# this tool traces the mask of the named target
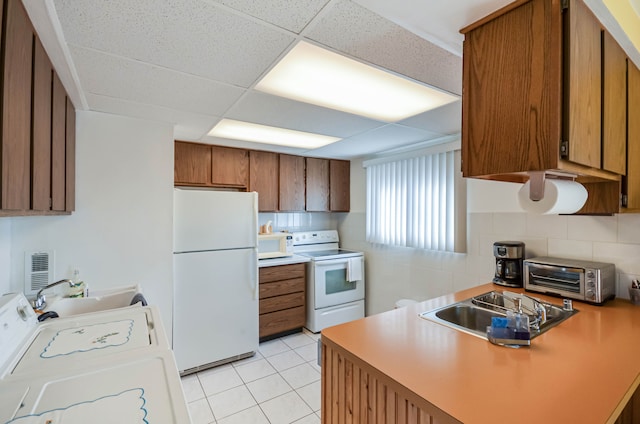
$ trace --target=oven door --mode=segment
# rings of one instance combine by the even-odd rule
[[[358,257],[354,258],[348,258],[314,261],[314,281],[315,309],[338,305],[359,300],[364,299],[364,264],[363,257]],[[348,275],[349,262],[351,259],[353,268],[354,262],[361,267],[360,278],[355,281],[349,281]]]

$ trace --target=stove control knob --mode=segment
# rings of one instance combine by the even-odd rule
[[[595,300],[595,292],[592,290],[587,290],[586,293],[586,298],[589,300]]]

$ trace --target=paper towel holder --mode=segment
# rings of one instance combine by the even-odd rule
[[[530,184],[529,187],[529,198],[533,201],[540,201],[544,197],[545,181],[546,177],[557,179],[575,180],[577,176],[572,174],[563,173],[554,171],[528,171]]]

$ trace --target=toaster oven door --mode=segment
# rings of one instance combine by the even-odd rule
[[[584,280],[585,274],[583,268],[573,268],[554,265],[548,265],[533,263],[528,263],[525,270],[528,289],[529,288],[537,291],[555,293],[562,295],[569,295],[571,294],[580,296],[584,295]]]

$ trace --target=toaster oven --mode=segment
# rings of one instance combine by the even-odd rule
[[[579,260],[548,257],[538,257],[524,260],[523,264],[524,284],[525,290],[569,298],[596,304],[600,304],[615,297],[615,264]]]

